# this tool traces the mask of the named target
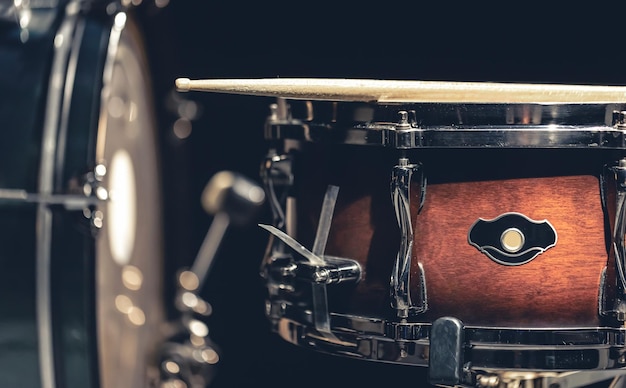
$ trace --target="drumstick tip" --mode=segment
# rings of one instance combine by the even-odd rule
[[[191,82],[189,78],[179,78],[175,80],[176,89],[179,91],[183,92],[190,91],[190,84]]]

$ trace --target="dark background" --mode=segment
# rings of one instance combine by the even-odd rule
[[[395,4],[388,2],[226,2],[178,0],[161,9],[149,1],[135,10],[146,40],[160,125],[166,219],[168,267],[171,275],[180,266],[190,265],[212,220],[200,205],[201,192],[212,175],[221,170],[233,170],[259,182],[259,168],[266,151],[262,130],[271,99],[259,97],[173,92],[174,82],[177,77],[204,78],[319,77],[469,81],[541,82],[626,85],[624,34],[619,22],[622,9],[569,4],[562,8],[547,9],[544,5],[505,2],[489,6],[468,2],[459,4],[444,2]],[[258,273],[268,235],[254,224],[269,221],[269,210],[265,207],[251,226],[229,230],[203,294],[215,310],[209,321],[212,339],[221,347],[221,360],[214,388],[259,386],[286,387],[330,387],[396,385],[426,387],[424,370],[327,356],[288,345],[271,333],[264,316],[264,288]],[[173,136],[172,127],[178,116],[171,98],[182,98],[197,103],[202,110],[192,122],[192,134],[183,140]]]

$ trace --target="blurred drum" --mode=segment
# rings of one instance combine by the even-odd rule
[[[44,1],[8,2],[0,7],[0,94],[0,122],[3,139],[0,146],[0,238],[2,271],[0,313],[0,381],[7,386],[36,387],[146,387],[158,380],[156,347],[162,336],[160,329],[163,322],[161,202],[157,146],[150,82],[141,35],[121,5],[114,2]]]
[[[439,385],[504,386],[506,382],[543,378],[572,387],[609,379],[625,368],[624,313],[624,254],[626,166],[623,103],[584,102],[584,92],[576,103],[485,102],[379,103],[279,98],[264,130],[271,149],[263,171],[274,214],[274,226],[263,226],[274,234],[262,270],[268,288],[267,313],[275,331],[288,342],[333,354],[381,362],[429,367],[430,383]],[[571,382],[568,372],[584,372],[587,377]]]

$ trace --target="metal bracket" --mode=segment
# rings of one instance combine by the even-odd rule
[[[292,154],[279,154],[272,148],[261,167],[261,173],[272,214],[272,224],[281,231],[287,231],[289,195],[293,186],[294,178],[292,171]],[[287,251],[285,245],[273,239],[269,245],[264,259],[261,264],[260,273],[266,282],[270,297],[275,296],[284,290],[293,291],[293,286],[286,280],[294,276],[291,270],[295,267],[291,253]]]
[[[259,226],[265,229],[282,241],[307,261],[296,266],[293,271],[307,274],[305,277],[311,280],[312,294],[312,310],[315,329],[327,341],[339,344],[344,343],[331,332],[330,315],[328,310],[327,289],[327,284],[338,283],[348,280],[360,280],[361,269],[358,263],[349,259],[329,257],[323,255],[326,245],[339,188],[335,186],[329,186],[324,198],[316,235],[311,252],[287,234],[273,226],[260,224]]]
[[[268,196],[273,217],[273,224],[279,229],[284,230],[286,223],[286,213],[285,215],[286,200],[294,181],[294,177],[292,171],[292,156],[288,154],[279,155],[273,152],[266,158],[261,170],[263,180]]]
[[[305,262],[297,263],[294,269],[294,273],[295,277],[312,283],[331,284],[337,284],[347,282],[358,282],[361,278],[361,266],[357,261],[350,259],[324,255],[321,256],[325,263],[324,265],[313,265],[309,262]]]

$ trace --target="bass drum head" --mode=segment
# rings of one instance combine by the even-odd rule
[[[144,387],[153,385],[159,379],[156,348],[160,341],[165,317],[163,305],[163,241],[158,149],[156,134],[156,122],[143,46],[136,28],[124,14],[118,14],[113,29],[104,76],[96,155],[100,164],[96,168],[96,174],[102,174],[102,187],[107,189],[108,202],[100,208],[102,224],[96,244],[96,298],[98,350],[101,387]]]

